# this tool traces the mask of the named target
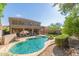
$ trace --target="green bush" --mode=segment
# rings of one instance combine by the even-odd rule
[[[49,39],[54,39],[55,36],[53,34],[49,34],[47,35]]]
[[[62,47],[63,44],[65,39],[66,39],[70,36],[66,34],[63,34],[55,37],[55,42],[57,46]]]
[[[79,37],[79,17],[75,17],[70,16],[66,17],[66,20],[65,20],[62,32],[66,34],[71,35],[71,36],[74,35],[78,37]]]
[[[55,36],[51,35],[50,34],[49,39],[54,39],[54,37]]]

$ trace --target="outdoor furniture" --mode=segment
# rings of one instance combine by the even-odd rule
[[[21,37],[26,37],[29,32],[25,30],[23,31],[21,31],[20,34]]]

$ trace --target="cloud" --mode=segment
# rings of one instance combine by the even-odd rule
[[[20,14],[16,14],[16,17],[22,17],[22,15]]]

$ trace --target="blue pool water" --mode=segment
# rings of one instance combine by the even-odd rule
[[[38,51],[44,47],[45,40],[46,41],[49,39],[45,36],[38,36],[34,38],[29,38],[27,41],[18,43],[12,47],[10,48],[10,52],[11,52],[15,54],[27,54],[32,53]]]

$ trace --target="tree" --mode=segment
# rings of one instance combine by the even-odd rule
[[[57,24],[51,24],[49,27],[50,30],[54,31],[61,28],[59,27],[61,26],[60,23],[55,23]]]
[[[66,20],[65,20],[62,32],[66,34],[72,35],[73,33],[73,28],[74,30],[73,25],[73,18],[69,16],[70,17],[66,17]]]
[[[62,3],[60,4],[56,3],[52,6],[54,6],[58,5],[59,6],[59,10],[58,10],[62,15],[66,15],[72,12],[74,9],[79,8],[79,4],[77,3]]]
[[[49,28],[49,32],[54,33],[59,30],[60,30],[61,24],[59,23],[55,23],[57,24],[52,24],[47,28]]]
[[[0,3],[0,24],[1,22],[1,17],[3,17],[3,12],[6,5],[5,3]]]
[[[0,36],[3,34],[1,33],[2,31],[1,27],[2,28],[1,22],[1,18],[3,17],[3,12],[6,5],[5,3],[0,3]]]
[[[60,13],[66,16],[66,18],[64,19],[66,19],[64,23],[63,33],[67,33],[66,34],[79,36],[79,4],[77,3],[67,3],[65,4],[58,4],[59,6],[59,12],[62,12]],[[57,4],[56,3],[56,5],[57,5]]]

